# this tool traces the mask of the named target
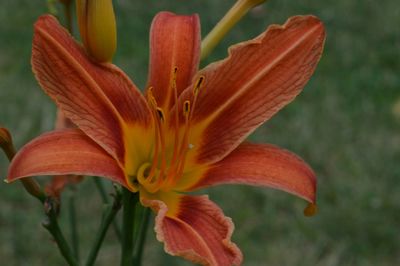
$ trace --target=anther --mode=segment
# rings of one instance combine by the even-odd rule
[[[157,107],[156,110],[158,116],[161,122],[164,122],[165,120],[165,118],[163,110],[161,108]]]
[[[197,80],[194,86],[193,93],[196,96],[198,94],[199,90],[201,87],[205,79],[205,77],[204,76],[200,76]]]
[[[189,113],[190,111],[190,100],[189,102],[188,100],[184,102],[183,107],[183,112],[186,117]]]

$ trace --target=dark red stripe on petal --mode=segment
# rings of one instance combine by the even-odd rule
[[[33,140],[23,147],[17,154],[10,164],[7,181],[11,182],[24,177],[42,175],[85,175],[102,176],[127,187],[123,171],[115,160],[97,144],[78,129],[65,129],[44,134]]]

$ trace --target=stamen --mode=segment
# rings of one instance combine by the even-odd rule
[[[165,116],[163,110],[161,108],[157,107],[156,110],[158,116],[161,122],[164,123],[165,121]]]
[[[195,108],[197,102],[198,94],[201,88],[204,83],[205,78],[202,74],[197,80],[193,89],[193,94],[194,96],[192,110],[189,120],[191,120],[194,112],[193,112]]]
[[[168,181],[164,188],[168,189],[176,183],[183,173],[186,160],[187,151],[194,147],[194,145],[189,143],[190,124],[197,99],[198,94],[206,78],[201,74],[196,81],[193,87],[193,93],[194,97],[192,106],[191,102],[187,100],[183,103],[182,110],[185,120],[184,131],[182,141],[180,147],[174,147],[174,155],[176,150],[178,152],[177,161],[175,166],[175,160],[171,166],[168,175],[167,179]]]
[[[150,163],[146,163],[142,165],[141,165],[137,173],[137,180],[142,184],[148,182],[149,182],[149,167],[151,167],[151,165]]]
[[[188,100],[184,102],[183,109],[183,113],[185,117],[189,115],[190,109],[190,100],[189,102]]]
[[[156,167],[157,169],[158,160],[158,156],[160,145],[158,130],[158,124],[156,121],[155,130],[155,135],[154,133],[155,141],[155,146],[154,151],[153,158],[150,171],[148,178],[148,180],[152,180],[155,175]]]
[[[157,107],[157,102],[154,96],[153,91],[153,87],[149,87],[148,90],[147,94],[149,103],[150,103],[150,106],[154,109],[158,108]]]
[[[196,97],[205,79],[205,77],[204,76],[200,76],[197,80],[194,87],[193,92],[194,96]]]
[[[155,98],[151,86],[148,90],[148,101],[155,119],[155,145],[152,163],[148,165],[146,170],[148,174],[145,178],[141,177],[141,183],[145,186],[147,191],[153,193],[159,190],[159,189],[168,190],[177,182],[183,173],[187,152],[195,146],[189,143],[190,126],[193,113],[198,94],[204,82],[205,78],[204,76],[199,76],[193,87],[193,102],[186,100],[180,108],[178,105],[178,91],[176,85],[176,81],[178,68],[176,66],[173,70],[171,84],[174,94],[174,101],[175,111],[173,124],[175,137],[172,157],[167,166],[166,142],[165,135],[166,120],[170,117],[166,117],[163,109],[159,107]],[[181,109],[185,120],[182,133],[180,133],[179,118],[179,112]]]
[[[165,121],[165,117],[164,113],[162,109],[158,107],[156,99],[155,100],[152,90],[152,86],[148,90],[148,100],[153,113],[153,117],[155,118],[155,147],[152,161],[148,176],[141,182],[146,188],[149,192],[153,191],[154,192],[158,190],[160,182],[160,176],[164,173],[157,171],[159,155],[161,151],[161,166],[165,166],[166,162],[165,157],[165,140],[163,130],[163,125]]]
[[[148,192],[153,193],[159,190],[159,182],[157,182],[157,179],[155,182],[151,180],[149,172],[150,171],[149,169],[152,165],[149,163],[144,163],[139,169],[137,174],[137,178],[140,183],[140,184],[144,186]]]
[[[178,98],[178,93],[176,83],[178,67],[174,67],[173,73],[172,86],[174,93],[174,101],[173,105],[175,106],[174,109],[175,114],[174,115],[174,143],[172,159],[171,159],[169,168],[167,174],[167,178],[165,179],[169,180],[170,178],[174,173],[174,171],[176,167],[175,165],[177,161],[178,156],[179,136],[179,117]]]
[[[190,105],[190,101],[185,101],[182,108],[183,108],[183,114],[185,118],[185,122],[183,138],[181,144],[179,148],[178,155],[177,165],[174,165],[173,171],[170,172],[168,177],[168,181],[167,188],[171,187],[176,183],[178,179],[181,175],[183,171],[183,167],[185,163],[185,159],[186,155],[189,145],[188,146],[189,127]]]
[[[159,133],[161,148],[161,159],[160,172],[158,177],[159,181],[164,176],[164,172],[166,167],[166,157],[165,140],[164,127],[165,117],[162,109],[161,108],[157,108],[156,110],[158,115],[159,115],[159,120],[158,124],[159,128]]]

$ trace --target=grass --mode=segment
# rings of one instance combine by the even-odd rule
[[[296,1],[282,0],[268,2],[264,7],[252,13],[237,25],[207,61],[223,58],[229,45],[256,36],[272,23],[283,23],[289,16],[297,14],[315,14],[325,22],[328,36],[324,55],[314,76],[300,96],[291,104],[250,136],[253,141],[274,143],[297,153],[313,166],[318,176],[318,194],[319,214],[311,219],[302,215],[303,201],[281,192],[264,189],[238,186],[213,188],[207,192],[235,222],[236,228],[233,239],[242,249],[245,256],[244,265],[400,265],[400,166],[400,118],[392,113],[393,106],[400,98],[400,35],[396,25],[400,25],[400,7],[396,0],[366,1],[328,0],[324,1],[310,0]],[[31,72],[29,63],[33,23],[38,16],[46,11],[45,1],[29,1],[16,0],[1,2],[0,18],[0,124],[10,128],[19,147],[33,137],[53,128],[55,106],[39,88]],[[148,44],[148,30],[153,16],[160,10],[169,10],[180,13],[200,13],[203,37],[234,1],[166,1],[115,0],[118,19],[119,45],[115,63],[123,68],[136,83],[143,87],[147,76]],[[24,193],[19,184],[8,185],[0,183],[0,258],[8,265],[64,265],[48,234],[40,225],[43,216],[41,206]],[[79,216],[79,229],[82,251],[85,256],[99,222],[101,210],[100,201],[92,181],[88,179],[78,188]],[[182,260],[165,255],[150,229],[145,254],[145,265],[190,265]],[[97,265],[114,265],[118,263],[120,251],[114,236],[110,232],[99,256]],[[7,164],[4,156],[0,156],[0,176],[5,177]],[[62,223],[66,225],[66,214],[61,213]]]

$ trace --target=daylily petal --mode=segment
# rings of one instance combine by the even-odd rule
[[[79,175],[62,175],[60,176],[56,176],[52,177],[52,180],[47,184],[46,185],[45,190],[46,194],[55,197],[60,198],[61,194],[61,193],[67,185],[72,184],[76,184],[82,181],[83,180],[83,176]]]
[[[258,186],[264,186],[282,190],[300,197],[310,202],[315,203],[316,195],[316,179],[315,174],[311,168],[300,158],[296,155],[288,151],[273,145],[265,144],[257,144],[243,143],[222,160],[210,166],[206,170],[200,171],[202,174],[192,176],[192,180],[187,180],[186,185],[182,183],[180,188],[176,188],[182,191],[191,191],[211,186],[222,184],[244,184]]]
[[[66,129],[63,130],[46,133],[36,138],[26,145],[19,151],[10,164],[7,181],[11,182],[24,177],[42,175],[89,175],[106,177],[127,187],[123,171],[112,157],[79,129]]]
[[[242,260],[242,254],[239,248],[230,240],[234,227],[230,218],[225,217],[221,209],[206,196],[192,196],[169,193],[169,195],[158,199],[141,198],[143,204],[158,212],[156,219],[155,230],[157,234],[157,239],[165,243],[165,249],[169,254],[183,257],[188,260],[205,265],[240,265]]]
[[[65,116],[62,112],[61,110],[57,110],[57,115],[55,125],[55,129],[75,128],[76,126],[67,118]]]
[[[220,160],[236,147],[253,131],[291,101],[298,95],[313,73],[321,55],[325,38],[325,33],[323,25],[315,16],[296,16],[289,19],[283,26],[275,25],[270,26],[265,33],[252,40],[238,44],[230,48],[228,58],[219,62],[211,64],[199,72],[199,76],[204,76],[204,81],[199,93],[193,113],[193,127],[191,131],[190,143],[195,146],[189,154],[194,162],[203,163],[211,163]],[[190,86],[183,94],[180,100],[181,106],[184,100],[192,98],[192,89]]]
[[[78,183],[83,180],[83,176],[71,175],[63,175],[59,176],[53,176],[50,182],[46,184],[45,189],[46,194],[55,197],[60,198],[61,194],[61,193],[68,184],[74,184]],[[65,116],[61,111],[62,110],[57,110],[57,116],[55,125],[55,129],[58,130],[70,128],[75,128],[76,126],[67,118]]]
[[[172,82],[174,75],[174,68],[177,67],[176,80],[176,86],[178,95],[191,83],[192,79],[198,68],[200,51],[200,25],[198,15],[184,16],[175,14],[168,12],[160,12],[154,19],[151,27],[150,40],[150,54],[149,77],[148,86],[153,88],[153,93],[158,105],[166,111],[174,104],[174,92]]]
[[[124,162],[125,152],[123,132],[127,128],[142,127],[151,127],[151,115],[144,98],[135,86],[123,72],[112,64],[96,64],[89,60],[81,46],[76,43],[64,28],[62,28],[54,17],[47,15],[39,18],[35,25],[35,31],[33,43],[32,60],[33,70],[37,79],[47,94],[56,101],[58,106],[68,118],[108,152],[122,163]]]

